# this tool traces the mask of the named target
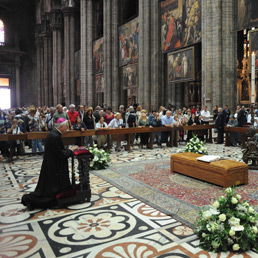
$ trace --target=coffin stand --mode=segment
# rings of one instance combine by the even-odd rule
[[[61,193],[56,196],[58,205],[59,208],[67,207],[65,206],[70,205],[77,203],[82,203],[86,202],[90,202],[91,198],[90,180],[89,173],[89,165],[90,161],[92,158],[92,154],[90,153],[88,154],[74,155],[72,158],[72,189],[69,191]],[[79,174],[79,182],[77,185],[75,181],[74,165],[74,156],[77,160],[78,160]]]

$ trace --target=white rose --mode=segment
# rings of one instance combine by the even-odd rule
[[[218,208],[219,208],[220,204],[218,201],[216,201],[213,203],[213,207]]]
[[[225,192],[230,194],[231,192],[232,194],[232,187],[231,189],[230,187],[226,189]]]
[[[202,233],[202,237],[204,238],[208,235],[206,233]]]
[[[230,229],[229,234],[230,236],[234,236],[235,235],[235,231],[232,229]]]
[[[225,197],[224,196],[220,196],[219,199],[219,200],[223,201],[221,200],[225,200]]]
[[[248,211],[249,213],[253,213],[254,211],[253,207],[249,207]]]
[[[236,251],[237,251],[241,248],[240,247],[238,244],[234,244],[233,246],[233,250]]]
[[[240,225],[240,219],[233,217],[229,219],[229,224],[232,226],[236,226]]]
[[[249,207],[249,205],[246,201],[243,205],[246,207]]]
[[[236,197],[239,201],[241,199],[241,195],[238,195],[237,193]]]
[[[220,214],[219,216],[219,220],[223,222],[226,220],[226,215],[224,214]]]
[[[238,201],[234,196],[231,200],[232,204],[234,204],[238,203]]]
[[[204,211],[203,214],[203,216],[205,220],[209,220],[212,216],[212,213],[208,210],[209,211]]]
[[[256,226],[253,226],[252,229],[255,234],[257,234],[258,230]]]
[[[214,249],[217,249],[220,245],[218,242],[214,241],[212,241],[212,245]]]

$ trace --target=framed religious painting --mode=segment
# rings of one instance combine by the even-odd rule
[[[169,52],[174,50],[180,48],[195,44],[201,41],[202,34],[201,31],[201,0],[166,0],[161,2],[161,47],[163,52]]]
[[[249,52],[250,54],[250,58],[249,56],[250,61],[249,64],[250,70],[251,72],[251,57],[252,53],[255,53],[255,70],[258,70],[258,29],[256,30],[250,30],[249,33],[250,50]]]
[[[101,37],[93,42],[93,70],[95,74],[102,73],[104,72],[104,54],[103,41],[103,37]]]
[[[121,66],[126,65],[132,63],[137,63],[138,61],[139,45],[139,27],[138,18],[135,18],[129,22],[119,27],[119,65]]]
[[[194,47],[189,48],[174,52],[168,54],[168,81],[171,82],[176,82],[191,81],[195,80],[195,75],[194,56]]]
[[[104,92],[104,76],[103,74],[99,74],[95,76],[95,80],[96,90],[97,93],[102,92]]]
[[[237,30],[241,30],[253,27],[258,25],[258,7],[257,0],[237,0]]]
[[[239,100],[240,104],[250,104],[251,100],[250,98],[251,94],[251,89],[250,80],[247,78],[242,79],[244,80],[239,80],[238,82],[239,96]]]
[[[125,89],[129,88],[133,88],[138,87],[138,65],[136,64],[137,65],[124,66],[122,70],[123,70],[123,79],[122,77],[123,84],[123,88]]]

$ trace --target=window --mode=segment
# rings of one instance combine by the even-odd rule
[[[0,87],[9,87],[9,78],[0,78]]]
[[[4,35],[4,24],[2,20],[0,18],[0,45],[4,45],[5,40]]]

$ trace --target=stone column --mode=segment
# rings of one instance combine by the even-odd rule
[[[42,63],[43,55],[43,41],[41,36],[39,34],[36,39],[36,63],[36,80],[38,92],[37,99],[37,104],[41,106],[43,103],[43,85],[42,81],[43,73],[43,67]]]
[[[51,11],[51,26],[53,33],[53,61],[52,72],[53,76],[52,80],[53,90],[53,105],[55,106],[59,103],[61,103],[62,97],[62,44],[62,30],[63,26],[62,19],[62,14],[61,10],[57,9],[55,9]]]
[[[16,73],[15,71],[16,79],[16,107],[21,107],[21,103],[20,88],[20,59],[21,58],[17,57],[15,59],[15,63]]]
[[[52,105],[53,94],[52,87],[52,43],[50,27],[49,13],[45,13],[44,17],[43,18],[43,30],[41,36],[42,34],[43,40],[43,54],[44,52],[43,61],[43,67],[44,87],[44,103],[41,104],[44,105]]]
[[[69,104],[75,103],[75,73],[74,68],[75,56],[74,39],[75,33],[74,22],[75,8],[70,6],[66,6],[62,8],[62,9],[64,16],[64,50],[65,68],[64,81],[65,103],[68,107]]]
[[[104,78],[105,82],[104,97],[105,104],[106,104],[111,107],[112,101],[112,0],[105,0],[107,1],[103,1],[103,6],[104,26],[104,36],[103,40],[104,50]]]
[[[119,45],[118,24],[118,0],[112,0],[112,107],[114,110],[118,110],[119,105],[122,104],[121,99],[122,99],[120,86],[119,83]]]
[[[211,111],[214,105],[223,106],[227,103],[231,109],[235,107],[237,97],[236,84],[236,32],[234,31],[235,25],[235,4],[233,0],[226,1],[218,0],[209,0],[205,1],[202,1],[202,91],[205,99],[203,104],[207,105],[209,110]]]
[[[81,8],[80,12],[81,18],[81,104],[85,104],[88,106],[93,106],[94,102],[94,96],[93,73],[93,62],[92,53],[93,49],[92,45],[93,37],[93,0],[81,0],[80,8]]]

